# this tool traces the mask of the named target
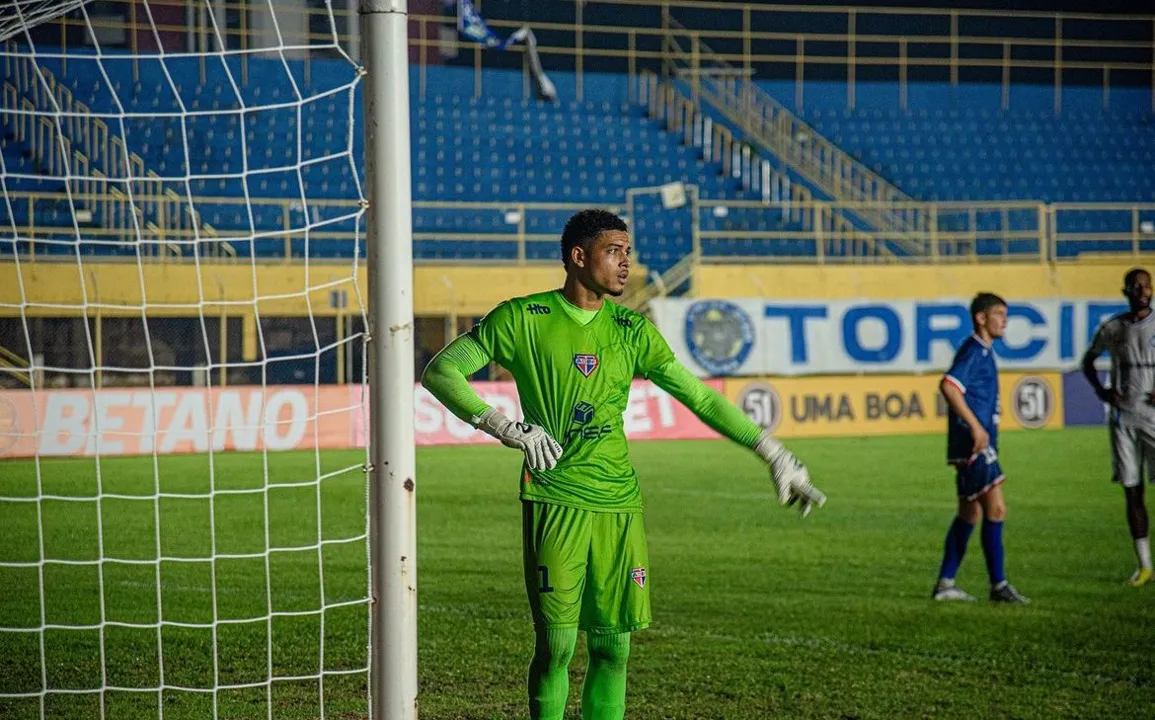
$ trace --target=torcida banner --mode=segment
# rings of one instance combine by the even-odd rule
[[[947,369],[957,348],[972,332],[968,298],[937,298],[923,301],[901,300],[798,300],[658,298],[651,303],[655,323],[677,356],[695,375],[719,377],[936,373]],[[1037,372],[1075,368],[1101,322],[1126,309],[1126,304],[1110,299],[1048,299],[1020,301],[1010,300],[1007,335],[994,344],[1000,370]]]

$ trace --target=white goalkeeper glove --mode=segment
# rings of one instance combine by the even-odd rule
[[[543,471],[552,470],[557,464],[562,454],[562,447],[540,426],[513,421],[495,408],[489,408],[482,416],[473,418],[474,423],[477,427],[498,440],[507,447],[518,449],[524,452],[528,467],[535,471]]]
[[[814,507],[823,507],[827,497],[811,484],[808,470],[796,457],[779,442],[768,434],[763,435],[753,450],[767,463],[781,503],[788,506],[798,503],[801,516],[806,517]]]

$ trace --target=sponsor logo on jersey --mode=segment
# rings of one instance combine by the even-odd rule
[[[597,441],[614,433],[614,426],[610,423],[605,423],[601,425],[591,425],[596,409],[594,405],[584,401],[579,403],[573,408],[572,422],[577,427],[571,427],[567,432],[564,440],[566,447],[571,447],[582,441]]]
[[[588,425],[571,428],[566,435],[565,442],[567,446],[571,446],[578,441],[589,440],[597,441],[614,433],[614,426],[608,422],[600,426],[596,425]]]
[[[630,574],[630,579],[640,588],[644,589],[646,584],[647,576],[646,568],[642,567],[631,569]]]
[[[698,365],[711,375],[729,375],[741,367],[749,355],[754,342],[754,325],[747,313],[734,303],[722,300],[709,300],[693,303],[686,312],[684,333],[687,346]]]
[[[593,419],[595,408],[592,404],[583,401],[578,403],[574,408],[573,413],[573,423],[580,425],[586,425]]]
[[[575,354],[573,362],[576,368],[587,378],[595,371],[599,363],[597,356],[593,354]]]
[[[551,308],[545,305],[533,303],[526,306],[525,309],[530,315],[546,315],[551,313]]]
[[[615,323],[621,327],[626,328],[632,328],[633,324],[632,320],[626,317],[615,317]]]

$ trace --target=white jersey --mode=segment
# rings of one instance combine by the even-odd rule
[[[1150,312],[1143,320],[1133,321],[1129,312],[1111,318],[1100,327],[1093,340],[1090,351],[1096,358],[1105,352],[1111,356],[1111,386],[1123,396],[1122,419],[1147,423],[1155,423],[1155,408],[1146,399],[1155,389],[1155,312]]]

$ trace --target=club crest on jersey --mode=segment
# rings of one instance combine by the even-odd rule
[[[593,354],[575,354],[573,362],[576,368],[587,378],[595,371],[599,363],[597,356]]]
[[[644,567],[635,568],[630,571],[630,579],[637,584],[639,588],[644,589],[646,584],[647,576],[646,570]]]

